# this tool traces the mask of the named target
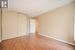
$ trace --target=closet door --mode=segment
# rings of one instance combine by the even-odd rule
[[[23,36],[28,34],[28,20],[29,20],[28,16],[24,15],[26,14],[18,13],[18,36]]]
[[[17,30],[18,26],[17,27],[18,24],[18,19],[17,21],[18,17],[17,19],[17,13],[16,12],[5,9],[3,9],[2,18],[2,38],[3,40],[12,38],[18,35],[17,34],[18,28]]]
[[[36,33],[35,30],[36,32],[35,25],[35,19],[34,18],[30,18],[30,33],[35,34]]]

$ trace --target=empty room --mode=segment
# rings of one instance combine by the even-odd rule
[[[75,1],[73,0],[0,0],[0,50],[75,50]]]

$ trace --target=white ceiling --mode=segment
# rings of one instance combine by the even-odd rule
[[[31,16],[33,17],[46,12],[57,8],[64,5],[68,4],[74,1],[75,0],[8,0],[9,5],[8,6],[9,9],[18,11],[19,12],[26,13]]]

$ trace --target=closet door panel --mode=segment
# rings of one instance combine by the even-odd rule
[[[2,19],[2,32],[3,36],[7,38],[7,35],[9,39],[9,35],[12,36],[16,35],[14,36],[16,36],[18,28],[17,30],[17,26],[18,24],[17,17],[17,13],[13,11],[7,10],[3,10]]]
[[[22,14],[19,13],[18,16],[18,35],[21,36],[28,34],[27,33],[27,21],[28,19],[26,15]]]

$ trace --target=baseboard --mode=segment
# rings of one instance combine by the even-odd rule
[[[21,34],[15,33],[11,34],[13,33],[9,33],[7,34],[3,34],[2,36],[2,40],[5,40],[14,38],[22,36],[25,36],[27,34]]]
[[[1,43],[1,39],[0,41]]]
[[[1,41],[1,34],[0,36],[0,43]]]
[[[40,34],[40,35],[50,38],[54,39],[61,42],[69,44],[73,46],[75,46],[75,44],[73,43],[68,42],[63,40],[58,39],[54,37],[52,37],[45,35]]]
[[[0,43],[1,41],[1,33],[0,35]]]
[[[17,33],[11,34],[13,33],[6,33],[8,34],[3,34],[2,36],[2,40],[8,40],[6,39],[16,38],[17,37]]]

